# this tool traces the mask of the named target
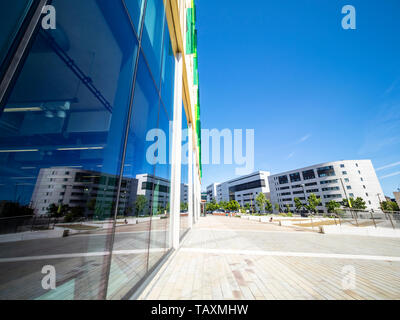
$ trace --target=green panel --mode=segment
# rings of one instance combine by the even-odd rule
[[[193,10],[192,8],[188,8],[187,11],[187,24],[186,43],[186,48],[187,54],[192,54],[194,53],[193,36],[194,32],[193,17]]]

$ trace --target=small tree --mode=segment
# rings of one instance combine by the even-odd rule
[[[267,200],[264,194],[265,193],[260,192],[257,196],[256,199],[255,199],[260,212],[264,209],[266,201]]]
[[[290,205],[288,204],[285,205],[287,213],[291,213],[290,210]]]
[[[180,211],[182,212],[186,212],[188,209],[188,203],[186,203],[182,202],[180,205]]]
[[[247,210],[250,211],[250,204],[248,203],[246,203],[244,207],[246,210],[247,212]]]
[[[228,204],[228,210],[235,211],[239,211],[240,207],[240,204],[235,200],[231,200]]]
[[[296,209],[298,210],[296,211],[300,211],[304,206],[304,205],[300,200],[299,198],[295,198],[294,200]]]
[[[312,192],[308,198],[308,202],[307,209],[312,212],[315,213],[317,212],[317,208],[321,203],[321,199],[320,199],[313,193]]]
[[[336,210],[336,209],[340,208],[340,203],[337,202],[333,200],[332,200],[327,203],[326,204],[327,211],[330,213],[334,213]]]
[[[274,208],[275,206],[275,210],[277,211],[278,214],[280,210],[280,207],[278,203],[275,203]]]
[[[269,213],[271,213],[273,211],[273,207],[270,200],[268,199],[267,198],[265,205],[265,211]]]
[[[147,200],[145,196],[143,195],[138,195],[135,202],[136,215],[139,216],[143,211],[147,204]]]
[[[53,204],[49,204],[51,205],[47,208],[47,213],[51,215],[53,217],[62,217],[66,215],[70,210],[70,209],[69,205],[64,205],[60,204],[58,205],[54,203]]]
[[[383,201],[381,204],[381,209],[384,211],[399,211],[399,207],[396,202],[388,201]]]
[[[354,206],[353,204],[354,209],[356,209],[363,210],[367,208],[366,203],[361,197],[357,197],[354,201]]]

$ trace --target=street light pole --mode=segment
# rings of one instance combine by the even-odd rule
[[[301,184],[301,186],[303,190],[305,205],[304,203],[304,207],[305,209],[307,198],[305,188],[305,184]]]

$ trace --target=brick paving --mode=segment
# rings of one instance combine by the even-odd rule
[[[161,269],[142,294],[140,299],[204,300],[249,299],[293,299],[312,300],[327,299],[331,300],[376,299],[400,299],[400,243],[398,239],[351,236],[324,235],[310,232],[303,232],[292,228],[234,218],[209,216],[200,220],[186,237],[182,246]],[[348,280],[353,272],[355,276],[353,282]]]

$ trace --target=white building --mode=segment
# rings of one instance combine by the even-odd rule
[[[400,191],[396,192],[393,192],[395,199],[395,200],[400,208]]]
[[[214,183],[208,186],[206,191],[207,193],[207,202],[209,203],[213,201],[213,200],[217,201],[217,186],[220,184],[218,183]]]
[[[268,177],[270,173],[266,171],[259,171],[254,173],[230,180],[226,182],[217,184],[213,184],[207,188],[207,192],[212,191],[215,185],[216,191],[216,200],[217,202],[234,200],[238,201],[241,206],[245,206],[247,203],[253,207],[256,205],[255,200],[259,193],[264,193],[267,198],[270,199],[270,194],[268,181]]]
[[[325,204],[331,200],[339,202],[347,198],[354,198],[361,197],[366,203],[367,209],[379,210],[380,202],[384,200],[384,195],[381,186],[374,169],[371,160],[342,160],[344,161],[329,162],[289,171],[269,176],[269,185],[271,193],[271,200],[273,204],[278,203],[282,209],[289,205],[294,211],[294,198],[298,198],[303,202],[312,192],[323,201],[318,208],[319,213],[326,212]]]
[[[52,204],[59,205],[67,205],[71,207],[82,207],[86,215],[94,214],[94,205],[98,212],[102,208],[109,208],[113,206],[117,194],[118,184],[118,179],[113,175],[92,171],[68,167],[52,167],[40,169],[33,193],[31,199],[31,205],[37,215],[42,215],[48,212],[47,208]],[[138,186],[136,179],[123,179],[121,183],[121,188],[119,204],[119,213],[124,214],[135,200]],[[94,204],[90,205],[91,201]]]

